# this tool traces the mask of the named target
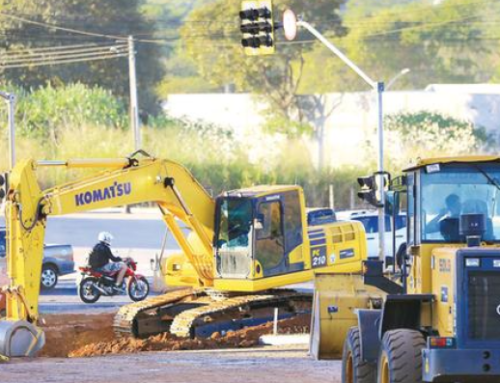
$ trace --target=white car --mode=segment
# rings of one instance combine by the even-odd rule
[[[361,222],[365,228],[368,245],[368,257],[373,258],[378,258],[379,241],[378,218],[378,213],[375,211],[369,211],[363,210],[361,211],[357,211],[341,212],[337,213],[337,217],[344,220],[355,220]],[[406,214],[400,214],[396,216],[395,223],[396,254],[402,246],[406,244]],[[386,216],[385,227],[385,249],[386,257],[392,257],[393,253],[392,216]]]

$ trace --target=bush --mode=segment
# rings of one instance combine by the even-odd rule
[[[100,125],[122,129],[128,126],[128,116],[124,105],[108,91],[98,87],[90,87],[78,83],[55,88],[50,85],[29,91],[7,85],[6,88],[15,94],[17,99],[16,106],[16,132],[23,137],[39,139],[43,142],[49,140],[57,145],[64,130],[69,126]],[[7,110],[1,110],[0,119],[7,120]]]

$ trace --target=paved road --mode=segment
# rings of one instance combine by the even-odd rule
[[[48,219],[46,238],[46,243],[69,243],[77,247],[90,247],[95,244],[98,233],[102,231],[107,231],[112,233],[114,237],[113,246],[121,248],[161,248],[166,226],[161,220],[145,219],[129,219],[123,218],[111,219],[71,218],[53,217]],[[171,234],[168,237],[167,247],[175,247],[176,243]]]
[[[307,351],[304,347],[286,348],[269,347],[252,349],[140,353],[136,355],[118,355],[110,357],[79,358],[71,359],[51,359],[39,358],[31,361],[19,360],[0,366],[0,383],[65,383],[69,382],[80,383],[134,383],[138,382],[159,383],[273,383],[293,382],[297,383],[340,382],[340,363],[336,361],[315,361],[307,356]]]
[[[98,302],[91,304],[86,304],[81,301],[78,296],[76,284],[76,277],[76,273],[62,278],[54,289],[50,291],[42,291],[39,301],[40,305],[39,309],[41,314],[67,313],[84,313],[89,314],[96,313],[113,312],[123,305],[132,303],[128,296],[124,294],[111,297],[101,297]],[[148,278],[151,286],[152,284],[152,278]],[[158,294],[151,292],[150,297]]]
[[[113,246],[119,248],[131,248],[160,249],[165,234],[166,226],[159,213],[155,209],[144,213],[124,214],[118,211],[106,212],[93,212],[66,216],[50,217],[48,219],[45,243],[71,244],[75,247],[90,247],[95,244],[98,233],[102,231],[112,232],[114,239]],[[167,248],[177,248],[177,244],[170,233],[167,238]],[[0,225],[4,225],[4,217],[0,217]]]

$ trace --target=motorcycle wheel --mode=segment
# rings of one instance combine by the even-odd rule
[[[79,287],[79,296],[81,300],[85,303],[90,304],[94,303],[100,298],[101,294],[94,286],[98,283],[98,279],[94,277],[88,277],[81,280]]]
[[[128,288],[127,291],[129,296],[132,301],[136,302],[144,300],[148,296],[150,288],[147,279],[142,276],[140,277],[132,278],[128,284]]]

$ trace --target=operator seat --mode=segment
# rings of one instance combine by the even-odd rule
[[[482,200],[476,199],[471,199],[465,201],[463,205],[462,214],[483,214],[485,217],[486,225],[485,229],[486,229],[484,237],[488,238],[490,240],[494,238],[493,223],[488,213],[488,207],[486,202]]]

